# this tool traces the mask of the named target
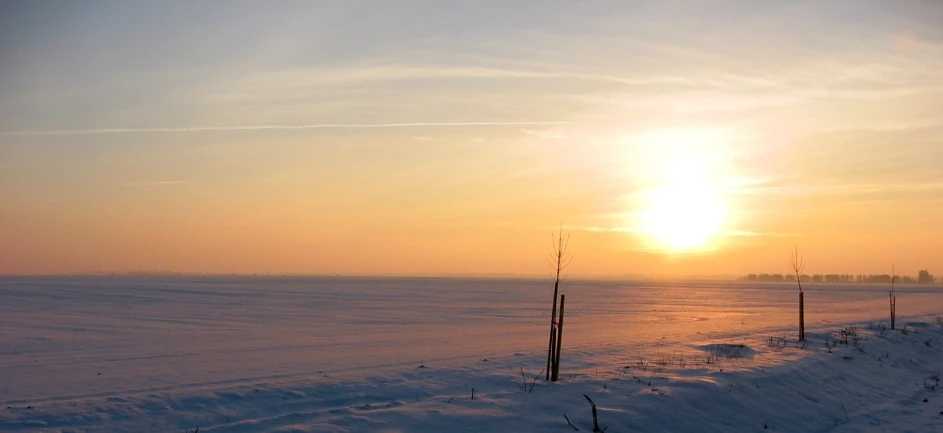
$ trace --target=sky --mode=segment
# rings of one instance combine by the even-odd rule
[[[717,276],[789,271],[789,254],[797,246],[810,273],[915,273],[921,269],[943,273],[943,1],[800,1],[642,2],[569,0],[565,1],[277,1],[90,1],[86,2],[12,1],[0,4],[0,274],[44,274],[129,271],[162,272],[387,275],[546,275],[553,234],[561,228],[570,236],[571,276]]]

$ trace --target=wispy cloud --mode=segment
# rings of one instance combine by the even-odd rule
[[[603,227],[599,226],[563,226],[564,230],[613,233],[623,233],[642,234],[649,233],[644,228],[628,226]],[[716,235],[724,237],[757,237],[762,236],[779,237],[790,236],[786,233],[763,232],[735,229],[722,230],[717,232]]]
[[[528,129],[524,129],[520,132],[530,135],[546,139],[563,139],[568,138],[568,135],[562,131],[558,129],[548,129],[542,130]]]
[[[285,130],[323,129],[336,128],[398,128],[421,127],[477,127],[500,126],[535,126],[566,125],[572,123],[563,121],[512,121],[510,122],[425,122],[403,123],[367,124],[322,124],[300,125],[267,125],[223,126],[179,127],[155,128],[112,128],[61,130],[40,130],[0,132],[0,136],[45,136],[78,135],[115,134],[136,133],[182,133],[220,131],[252,131]]]
[[[792,235],[788,233],[766,232],[760,232],[745,230],[723,230],[717,233],[721,236],[734,237],[787,237]]]
[[[122,186],[140,187],[141,186],[151,186],[174,185],[186,184],[201,183],[206,183],[211,181],[205,180],[174,180],[172,181],[162,181],[140,182],[133,182],[122,184]]]
[[[763,196],[778,195],[793,195],[798,196],[839,194],[841,195],[860,194],[919,192],[928,192],[943,191],[943,181],[929,182],[893,183],[873,184],[808,184],[786,185],[778,184],[759,185],[742,189],[736,192],[742,195],[759,195]]]
[[[855,132],[890,132],[931,129],[943,127],[943,121],[936,119],[913,119],[895,122],[858,122],[835,125],[825,127],[812,131],[818,133]]]
[[[627,85],[671,85],[690,86],[698,84],[686,76],[663,74],[625,75],[603,71],[572,70],[556,64],[552,69],[537,70],[527,69],[423,65],[392,65],[388,66],[370,66],[326,69],[320,68],[297,69],[256,74],[238,79],[241,88],[263,86],[272,91],[272,86],[283,89],[302,87],[325,86],[401,80],[459,79],[559,79],[604,82]]]

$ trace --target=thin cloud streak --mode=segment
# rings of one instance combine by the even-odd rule
[[[762,185],[738,190],[737,195],[789,195],[804,196],[820,194],[840,194],[844,195],[855,194],[920,192],[930,192],[943,191],[943,181],[935,182],[913,183],[861,184],[802,185]]]
[[[216,126],[173,128],[114,128],[71,130],[25,131],[18,131],[0,132],[0,136],[58,136],[139,133],[177,133],[227,131],[252,131],[285,130],[323,129],[334,128],[397,128],[420,127],[474,127],[497,126],[532,126],[569,125],[573,122],[553,121],[523,121],[519,122],[426,122],[404,123],[368,124],[324,124],[302,125],[259,125],[237,126]]]
[[[812,131],[812,133],[827,133],[850,132],[890,132],[933,129],[943,126],[943,121],[935,119],[918,119],[906,121],[873,123],[859,122],[820,128]]]
[[[627,226],[617,227],[607,227],[591,226],[587,227],[573,226],[568,226],[564,225],[564,230],[568,230],[594,232],[619,233],[646,234],[649,232],[643,228]],[[791,235],[787,233],[763,232],[759,232],[744,230],[731,229],[718,231],[716,235],[724,237],[787,237]]]
[[[320,69],[299,69],[270,73],[257,74],[253,76],[238,78],[239,87],[276,86],[282,90],[299,87],[324,86],[403,80],[462,79],[556,79],[607,82],[626,85],[675,85],[687,87],[706,84],[684,76],[656,74],[638,75],[624,75],[602,71],[576,71],[564,69],[560,66],[554,66],[554,70],[541,70],[474,67],[452,67],[431,65],[410,67],[406,66],[342,68],[326,70]],[[269,87],[268,91],[275,90]]]
[[[135,182],[122,184],[122,186],[149,186],[172,185],[188,184],[199,183],[206,183],[211,181],[205,180],[178,180],[176,181],[164,181],[142,182]]]

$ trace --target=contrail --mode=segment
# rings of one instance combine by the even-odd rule
[[[571,124],[573,122],[559,122],[523,121],[521,122],[427,122],[405,123],[367,124],[324,124],[302,125],[260,125],[238,126],[217,126],[166,128],[115,128],[72,130],[24,131],[18,131],[0,132],[0,136],[51,136],[74,135],[115,134],[130,133],[174,133],[224,131],[252,131],[275,130],[292,130],[342,128],[396,128],[419,127],[446,127],[469,126],[510,126],[559,125]]]

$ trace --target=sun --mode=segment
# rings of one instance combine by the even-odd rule
[[[640,212],[641,231],[649,237],[658,246],[673,252],[689,252],[707,249],[712,241],[721,231],[725,218],[724,207],[716,191],[706,185],[681,183],[646,193],[646,207]]]
[[[637,144],[644,150],[639,156],[642,166],[633,171],[640,176],[641,192],[632,196],[636,211],[635,230],[641,233],[651,248],[671,253],[705,252],[715,248],[731,218],[730,208],[724,186],[725,180],[733,171],[727,162],[729,154],[724,144],[724,137],[702,131],[682,130],[664,130],[644,135]]]

